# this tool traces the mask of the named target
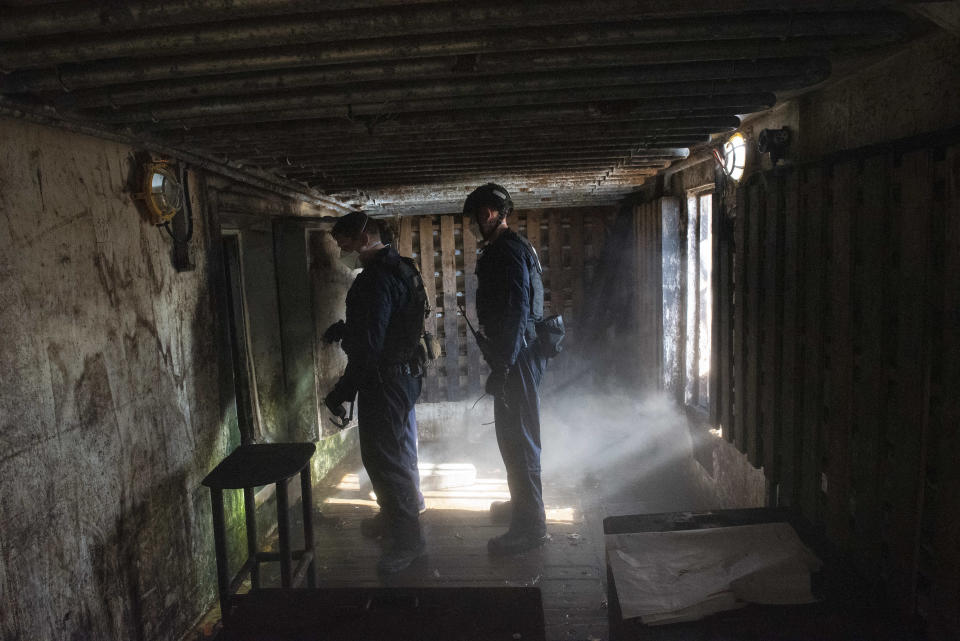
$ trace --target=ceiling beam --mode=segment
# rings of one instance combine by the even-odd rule
[[[70,95],[74,105],[79,108],[112,107],[177,100],[192,100],[214,96],[239,96],[290,91],[298,89],[366,83],[387,83],[396,85],[402,81],[449,80],[476,78],[490,81],[497,77],[521,78],[520,74],[566,74],[576,70],[595,69],[594,73],[609,73],[611,69],[630,68],[631,81],[641,83],[788,75],[808,73],[807,66],[817,59],[802,49],[801,43],[794,41],[794,49],[804,54],[790,57],[758,57],[750,55],[756,47],[738,47],[739,57],[722,57],[723,51],[700,43],[687,43],[714,57],[694,62],[663,63],[663,48],[613,47],[531,53],[483,54],[459,67],[457,58],[431,58],[381,64],[334,65],[251,74],[231,74],[226,76],[175,81],[141,83],[74,92]],[[11,92],[6,83],[3,90]]]
[[[802,88],[823,81],[829,74],[829,63],[824,59],[813,58],[786,62],[774,61],[769,64],[750,64],[716,63],[679,71],[673,80],[670,69],[649,70],[645,68],[595,70],[591,72],[528,74],[440,82],[424,81],[333,89],[324,89],[238,97],[222,97],[141,105],[115,110],[110,108],[89,111],[90,116],[103,122],[128,123],[189,120],[207,117],[244,116],[259,112],[274,114],[285,110],[336,106],[345,115],[352,113],[354,104],[377,104],[380,111],[395,112],[410,109],[420,111],[501,107],[558,102],[573,103],[608,98],[615,99],[661,96],[706,96],[715,93],[748,93]]]
[[[229,19],[285,20],[290,23],[322,23],[311,26],[313,41],[346,40],[355,38],[392,36],[415,33],[439,33],[462,32],[477,24],[498,28],[525,26],[529,24],[568,24],[618,18],[622,19],[691,16],[727,12],[767,11],[771,7],[766,0],[728,0],[722,4],[707,0],[652,0],[640,1],[618,0],[593,0],[589,3],[561,0],[541,4],[492,1],[471,3],[466,6],[455,3],[432,3],[426,7],[414,6],[417,2],[406,2],[279,0],[230,0]],[[0,27],[0,40],[21,40],[74,33],[107,34],[136,30],[148,31],[176,26],[193,35],[191,29],[182,26],[224,22],[224,3],[220,0],[174,0],[169,2],[129,2],[105,5],[100,3],[70,2],[19,9],[7,9]],[[894,1],[844,0],[780,0],[776,8],[781,11],[825,11],[874,9],[895,5]]]
[[[16,71],[0,79],[0,86],[4,92],[43,91],[76,91],[91,87],[207,77],[353,63],[401,61],[432,57],[450,60],[450,66],[484,72],[497,67],[491,52],[527,52],[535,55],[585,47],[633,46],[636,64],[809,55],[825,55],[850,49],[879,46],[903,38],[907,28],[905,16],[888,12],[861,14],[859,20],[851,20],[848,14],[795,15],[788,30],[780,20],[761,23],[757,17],[716,17],[710,21],[693,19],[686,21],[688,28],[700,22],[703,26],[673,41],[646,24],[583,25],[445,35],[279,46],[195,55],[181,54],[59,64],[56,69],[33,69]]]

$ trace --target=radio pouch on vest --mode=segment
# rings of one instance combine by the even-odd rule
[[[405,324],[408,329],[408,335],[417,337],[411,360],[423,370],[441,356],[441,345],[435,336],[425,328],[425,320],[432,312],[417,262],[408,257],[400,257],[399,271],[402,278],[411,288],[412,296],[408,312],[405,317]]]
[[[536,333],[536,341],[541,355],[545,358],[550,359],[560,354],[562,350],[562,344],[565,334],[565,330],[562,315],[558,314],[543,319],[543,302],[542,267],[535,249],[527,238],[518,235],[528,251],[536,269],[529,269],[531,284],[531,311],[535,318],[534,325]]]

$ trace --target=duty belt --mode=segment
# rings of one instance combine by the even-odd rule
[[[381,374],[394,375],[402,375],[419,376],[423,374],[422,370],[418,364],[402,363],[382,364],[378,369]]]

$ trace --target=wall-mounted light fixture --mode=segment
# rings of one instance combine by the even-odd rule
[[[151,161],[143,164],[141,171],[140,191],[134,197],[143,201],[154,225],[162,225],[170,221],[180,209],[183,203],[183,187],[176,173],[167,161]]]
[[[723,169],[724,173],[734,181],[739,181],[743,176],[746,160],[746,141],[744,137],[740,132],[735,132],[723,145],[722,157],[717,153],[717,159]]]

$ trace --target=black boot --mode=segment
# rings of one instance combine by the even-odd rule
[[[511,501],[496,501],[492,502],[489,509],[492,522],[510,522],[512,515],[512,506]]]
[[[541,533],[537,532],[521,532],[507,531],[506,533],[489,539],[488,544],[488,553],[495,555],[511,555],[516,554],[540,547],[548,541],[549,537],[545,531]]]
[[[360,523],[360,531],[362,536],[367,538],[376,539],[383,538],[387,533],[386,519],[381,511],[374,516],[362,519]]]
[[[383,554],[380,558],[377,565],[377,569],[380,574],[390,575],[400,572],[408,567],[417,559],[425,555],[426,551],[425,543],[423,541],[412,547],[405,547],[395,546]]]

